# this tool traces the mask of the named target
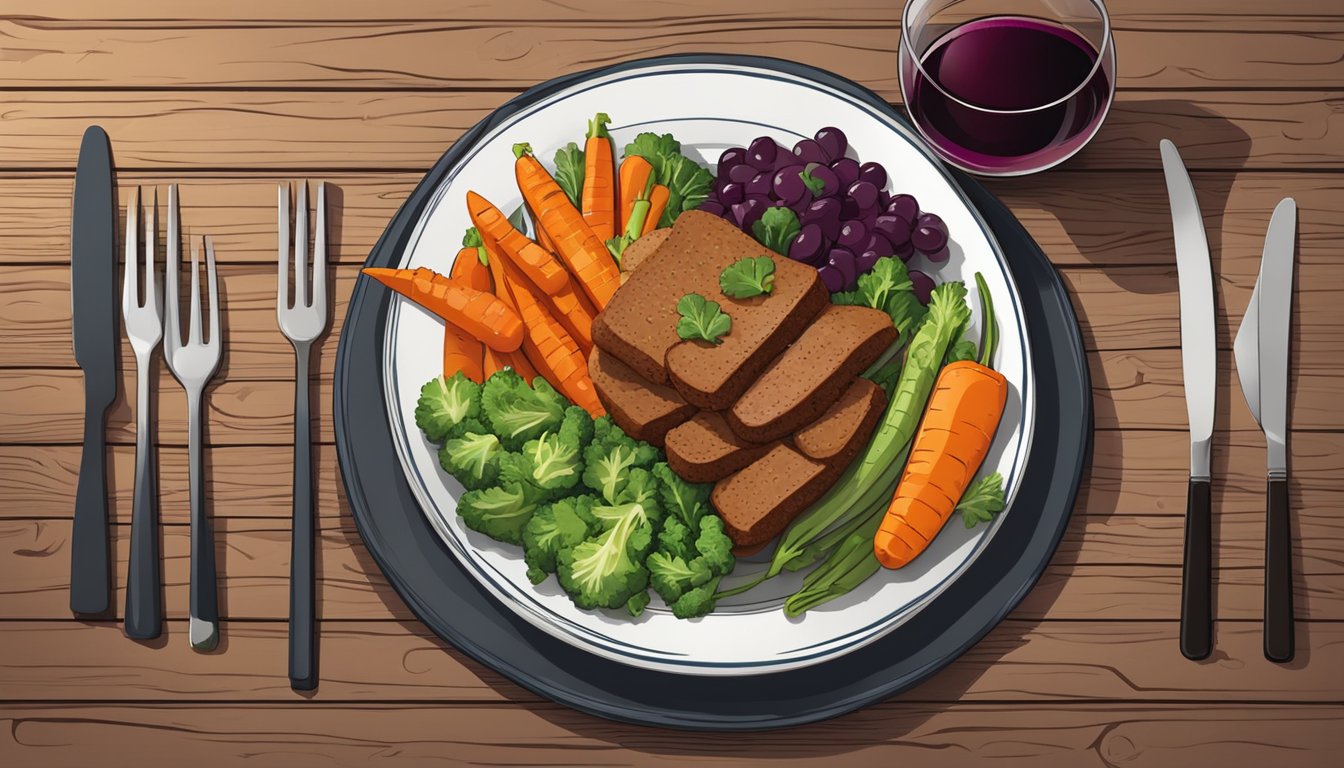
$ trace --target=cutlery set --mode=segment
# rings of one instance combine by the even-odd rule
[[[155,352],[162,342],[164,360],[187,397],[190,507],[189,641],[194,649],[208,651],[218,647],[219,621],[214,541],[206,511],[202,458],[203,400],[205,388],[218,369],[223,351],[223,330],[214,245],[209,236],[191,240],[190,289],[185,329],[178,295],[182,239],[177,185],[169,185],[164,273],[158,273],[158,190],[145,212],[140,188],[127,208],[121,315],[136,361],[136,462],[124,629],[129,637],[148,640],[160,636],[164,616],[158,522],[157,471],[152,439],[150,390]],[[71,611],[82,614],[105,613],[109,607],[111,570],[106,497],[105,418],[117,390],[118,327],[115,306],[116,195],[107,133],[95,126],[85,132],[77,167],[72,218],[72,315],[75,357],[84,374],[86,394],[85,433],[72,532]],[[299,187],[293,248],[294,297],[290,301],[290,223],[288,186],[280,186],[277,319],[296,352],[294,503],[289,664],[291,684],[297,690],[312,690],[317,680],[314,632],[314,532],[308,387],[311,343],[326,329],[325,187],[318,184],[316,224],[312,255],[308,256],[307,182]]]
[[[1273,662],[1290,662],[1294,653],[1291,547],[1287,484],[1287,420],[1289,331],[1291,320],[1297,206],[1292,198],[1285,198],[1275,207],[1267,233],[1257,281],[1234,343],[1234,356],[1241,387],[1249,408],[1266,436],[1268,480],[1265,553],[1264,656]],[[1173,219],[1179,283],[1182,365],[1190,429],[1191,459],[1184,552],[1180,642],[1181,653],[1192,661],[1206,658],[1212,651],[1211,571],[1212,563],[1211,440],[1215,413],[1217,356],[1212,268],[1201,212],[1188,174],[1173,142],[1163,139],[1160,149]]]

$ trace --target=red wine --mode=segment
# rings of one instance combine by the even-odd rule
[[[929,46],[919,67],[905,67],[911,114],[929,139],[961,166],[989,173],[1021,173],[1053,165],[1079,149],[1093,135],[1108,107],[1112,88],[1106,67],[1095,67],[1099,53],[1085,38],[1070,28],[1027,17],[999,16],[976,20],[956,27]]]

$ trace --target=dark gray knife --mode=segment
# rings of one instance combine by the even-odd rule
[[[74,357],[83,372],[85,391],[85,427],[72,530],[70,607],[73,612],[93,614],[107,612],[110,602],[110,560],[106,484],[105,418],[116,394],[118,377],[119,325],[116,201],[109,139],[102,127],[92,126],[84,132],[76,170],[71,233],[71,284]]]

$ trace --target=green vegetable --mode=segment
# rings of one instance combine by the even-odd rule
[[[441,375],[431,380],[422,387],[414,413],[415,422],[430,441],[439,444],[461,433],[463,424],[469,419],[478,419],[481,412],[481,386],[472,381],[459,371],[449,379]]]
[[[1005,494],[1003,478],[1000,473],[994,472],[973,482],[963,495],[956,508],[961,513],[965,527],[969,529],[981,522],[990,522],[1005,506]]]
[[[524,444],[546,432],[558,428],[568,403],[543,377],[536,377],[531,388],[515,371],[505,369],[491,376],[481,390],[481,410],[487,422],[507,450],[520,450]]]
[[[752,230],[756,240],[769,249],[786,256],[790,245],[801,229],[797,214],[788,207],[776,206],[767,209],[753,225]]]
[[[999,331],[994,311],[992,299],[986,282],[981,273],[975,272],[975,278],[982,311],[982,324],[981,353],[978,361],[982,366],[991,367],[991,362],[998,343]]]
[[[663,185],[670,191],[667,204],[657,226],[670,227],[683,212],[699,206],[708,196],[714,176],[705,168],[681,153],[680,143],[670,134],[660,134],[646,132],[637,135],[634,141],[624,147],[624,156],[641,156],[653,166],[649,182]]]
[[[742,258],[722,271],[719,282],[721,289],[725,295],[738,299],[744,299],[773,292],[775,265],[773,258],[765,256]]]
[[[581,206],[581,193],[585,177],[585,153],[576,143],[571,142],[565,146],[557,150],[554,159],[556,170],[554,177],[557,183],[570,201],[576,208]]]
[[[687,526],[698,526],[701,519],[711,511],[709,502],[712,484],[697,484],[689,483],[676,474],[666,463],[661,462],[653,466],[652,471],[654,475],[660,482],[660,500],[665,511],[677,518]]]
[[[700,294],[691,293],[682,297],[677,306],[680,317],[677,326],[678,336],[684,340],[702,340],[716,344],[721,343],[720,337],[731,330],[731,318],[721,310],[720,305],[716,302],[708,300]]]
[[[481,235],[475,226],[466,229],[462,241],[463,247],[476,249],[479,262],[484,266],[488,266],[488,256]]]
[[[809,170],[806,169],[798,173],[803,183],[808,189],[814,197],[820,196],[824,190],[825,185],[824,182],[812,175]]]
[[[626,603],[626,608],[629,614],[633,617],[639,617],[647,606],[651,599],[647,590],[634,593]]]
[[[873,540],[885,511],[878,515],[874,515],[861,526],[847,536],[844,540],[819,567],[807,576],[801,589],[785,601],[785,615],[791,617],[796,617],[813,608],[847,593],[879,571],[880,565],[874,553]]]
[[[458,500],[457,512],[467,526],[496,540],[512,544],[522,544],[524,531],[534,513],[542,504],[542,497],[525,485],[511,484],[469,491]]]
[[[631,479],[631,472],[636,469],[649,469],[658,459],[658,451],[648,444],[629,437],[605,415],[594,420],[592,441],[584,451],[585,468],[581,479],[584,485],[596,492],[608,504],[614,503]]]
[[[495,484],[500,475],[500,458],[504,450],[495,434],[481,434],[467,431],[460,437],[448,439],[439,451],[439,460],[444,469],[451,474],[468,490],[484,489]]]
[[[596,519],[592,516],[591,508],[595,498],[590,495],[582,495],[556,501],[537,510],[524,529],[522,539],[529,580],[535,584],[542,582],[548,575],[556,571],[559,552],[573,547],[589,537],[596,525]]]
[[[557,574],[560,584],[577,606],[585,609],[622,607],[634,596],[647,588],[649,575],[643,563],[653,543],[653,531],[660,514],[652,494],[638,496],[643,501],[631,501],[623,491],[615,504],[593,505],[592,512],[601,533],[559,552]],[[633,494],[645,483],[633,483],[626,488]],[[632,470],[632,474],[640,472],[652,479],[645,470]]]
[[[722,520],[712,514],[701,518],[696,529],[689,528],[678,518],[668,515],[658,539],[658,550],[649,555],[647,562],[651,585],[678,618],[693,618],[712,611],[716,603],[715,593],[720,579],[735,568],[735,559],[731,553],[732,543],[724,530]]]
[[[622,259],[624,250],[638,238],[624,234],[607,240],[605,244],[619,268]]]
[[[582,407],[571,406],[565,410],[563,419],[557,431],[543,433],[539,438],[528,441],[521,450],[521,457],[526,478],[545,491],[558,491],[572,488],[577,485],[583,473],[583,451],[591,440],[593,431],[592,419]]]
[[[961,339],[950,346],[946,357],[945,362],[951,362],[975,360],[977,353],[976,343],[968,339]]]
[[[895,257],[885,257],[878,260],[871,271],[859,277],[855,291],[832,294],[832,303],[865,306],[882,310],[888,313],[903,338],[913,332],[923,320],[927,311],[915,295],[905,264]]]

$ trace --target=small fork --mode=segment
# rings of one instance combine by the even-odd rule
[[[180,233],[177,186],[172,184],[169,188],[166,286],[165,357],[171,370],[186,392],[188,404],[190,506],[191,510],[190,601],[189,639],[193,648],[202,651],[214,650],[218,642],[217,585],[213,536],[205,513],[202,468],[201,400],[205,385],[212,378],[220,361],[222,332],[213,241],[208,237],[203,238],[210,310],[209,339],[203,339],[200,279],[200,255],[196,242],[192,243],[190,310],[187,344],[182,343],[177,271],[180,254]]]
[[[163,286],[155,265],[158,206],[156,187],[151,214],[144,215],[143,284],[139,271],[138,216],[143,214],[141,190],[137,188],[135,202],[127,207],[122,307],[125,328],[136,358],[137,378],[136,425],[136,462],[130,554],[128,570],[124,628],[127,636],[138,639],[151,639],[160,636],[163,617],[158,522],[157,471],[150,430],[150,382],[152,357],[162,338],[163,324],[160,308],[163,303]]]
[[[308,222],[307,181],[300,182],[294,219],[293,260],[294,302],[289,295],[290,267],[290,191],[287,184],[280,185],[278,191],[278,283],[277,316],[280,329],[291,342],[296,356],[295,407],[295,438],[289,634],[289,676],[292,689],[300,691],[313,690],[317,683],[315,630],[314,515],[312,484],[310,431],[311,427],[308,401],[311,345],[327,326],[325,186],[321,181],[317,186],[317,207],[311,270],[311,292],[308,288]]]

